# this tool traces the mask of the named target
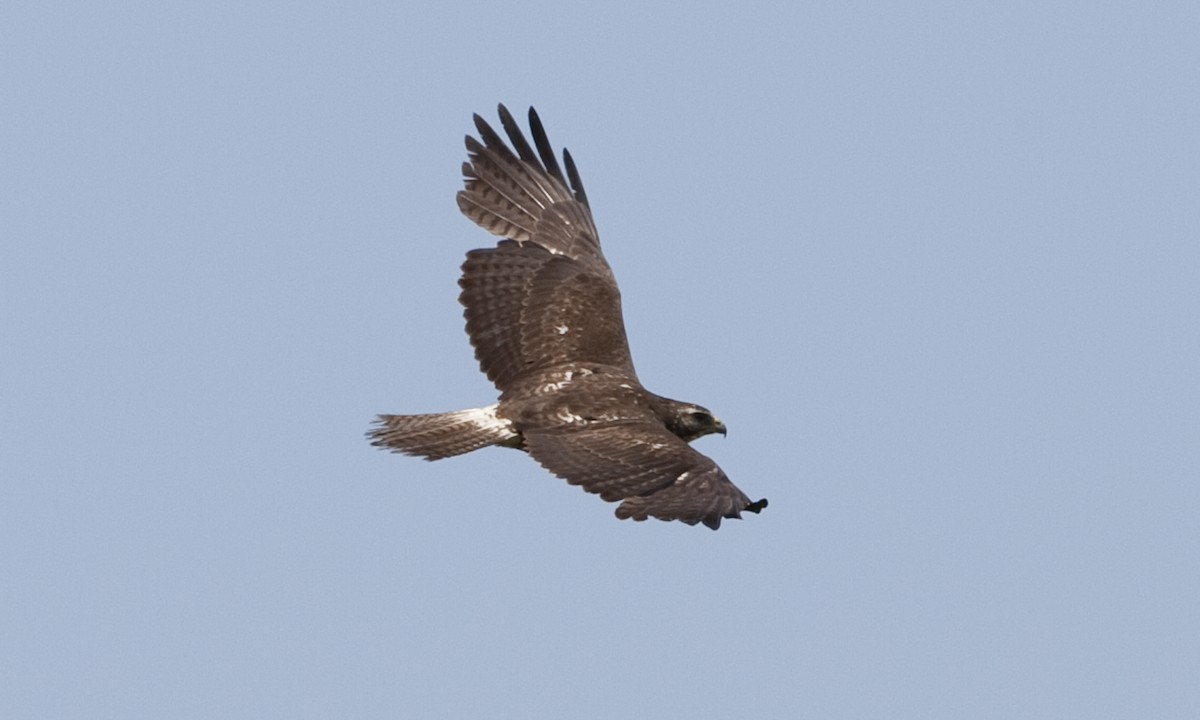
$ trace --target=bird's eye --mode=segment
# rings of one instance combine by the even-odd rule
[[[711,417],[708,413],[701,411],[693,411],[689,414],[693,420],[700,423],[704,423],[709,421]]]

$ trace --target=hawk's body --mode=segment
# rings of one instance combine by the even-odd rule
[[[498,403],[487,408],[429,415],[383,415],[370,435],[376,445],[434,460],[493,445],[523,448],[549,471],[609,501],[623,501],[616,511],[619,518],[676,520],[718,528],[722,518],[738,518],[742,510],[760,511],[767,501],[751,502],[710,459],[691,448],[688,442],[711,432],[726,432],[724,427],[707,409],[650,394],[637,379],[626,338],[617,283],[603,255],[584,191],[571,156],[564,150],[565,177],[534,110],[529,113],[536,153],[508,111],[500,105],[500,117],[513,149],[477,114],[474,120],[483,142],[467,136],[470,162],[463,165],[466,188],[457,195],[461,212],[482,227],[503,238],[496,247],[469,251],[460,282],[468,332],[482,369],[502,393]]]

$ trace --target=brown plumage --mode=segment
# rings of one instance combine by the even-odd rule
[[[511,147],[478,115],[473,118],[481,140],[465,138],[470,160],[462,166],[466,185],[457,198],[460,210],[478,225],[503,238],[497,246],[468,252],[460,284],[468,334],[482,369],[502,394],[497,404],[484,408],[428,415],[382,415],[369,435],[373,445],[434,460],[493,445],[521,448],[552,473],[609,501],[622,501],[615,512],[619,518],[676,520],[718,528],[723,518],[739,518],[742,511],[760,512],[767,500],[751,502],[711,459],[692,449],[690,441],[726,429],[706,408],[654,395],[641,385],[634,369],[623,324],[620,295],[613,273],[604,257],[579,174],[567,150],[560,166],[535,110],[529,110],[533,147],[503,104],[498,111]]]

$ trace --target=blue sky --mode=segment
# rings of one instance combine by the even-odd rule
[[[3,718],[460,718],[464,717],[1193,718],[1200,714],[1200,290],[1200,84],[1195,55],[1200,13],[1192,3],[623,3],[542,4],[8,3],[0,11],[0,333],[0,675]],[[464,336],[455,280],[465,251],[493,242],[454,207],[471,112],[494,118],[496,103],[539,109],[554,144],[572,149],[622,292],[635,363],[651,390],[710,406],[731,431],[696,443],[769,510],[720,529],[616,521],[611,506],[551,477],[518,452],[491,450],[434,464],[374,451],[361,436],[375,413],[449,411],[494,401]]]

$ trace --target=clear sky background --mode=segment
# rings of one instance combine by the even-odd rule
[[[1196,718],[1200,713],[1200,7],[1197,3],[616,3],[3,3],[0,25],[0,718]],[[494,119],[496,103],[539,108],[554,144],[575,154],[623,297],[634,358],[648,388],[713,408],[731,431],[696,443],[769,510],[721,529],[616,521],[611,505],[551,477],[520,453],[496,449],[434,464],[373,450],[362,437],[375,413],[454,410],[495,401],[465,339],[455,280],[465,251],[493,241],[458,213],[454,201],[473,111]]]

